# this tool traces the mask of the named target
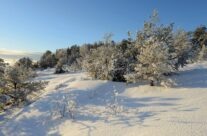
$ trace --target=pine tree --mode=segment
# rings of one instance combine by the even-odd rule
[[[5,63],[3,59],[0,58],[0,95],[2,91],[3,92],[5,88],[5,82],[6,84],[4,76],[5,70],[7,64]]]
[[[175,67],[174,67],[177,71],[179,67],[183,67],[189,62],[187,62],[190,58],[191,56],[192,58],[192,45],[190,41],[190,38],[188,33],[182,30],[177,31],[174,35],[173,40],[173,44],[171,44],[170,49],[170,51],[169,51],[171,55],[171,61],[174,61],[175,63]]]
[[[40,59],[39,64],[41,68],[50,68],[48,67],[52,68],[56,65],[57,61],[55,56],[52,52],[48,50],[48,51],[45,52]]]
[[[207,42],[207,28],[205,26],[201,26],[197,28],[196,29],[193,33],[193,37],[192,40],[193,46],[192,51],[194,54],[194,58],[196,58],[196,60],[201,60],[205,58],[207,58],[207,48],[206,50]]]
[[[139,63],[136,65],[135,70],[137,72],[136,74],[136,78],[139,79],[148,80],[152,86],[156,83],[155,82],[161,83],[161,81],[165,80],[164,72],[165,73],[167,73],[171,71],[171,67],[168,62],[169,60],[168,48],[164,43],[156,41],[156,37],[155,39],[152,38],[145,41],[145,45],[141,47],[141,50],[139,55],[138,58]]]
[[[137,80],[145,80],[150,81],[150,85],[154,86],[156,82],[157,84],[161,84],[162,81],[166,81],[165,74],[165,73],[169,73],[172,71],[172,67],[173,63],[170,59],[169,48],[171,45],[173,41],[172,30],[173,25],[166,26],[166,27],[162,25],[158,26],[157,23],[158,17],[158,13],[154,10],[153,14],[148,22],[145,22],[143,31],[138,32],[136,42],[135,40],[135,45],[137,49],[138,54],[137,55],[138,62],[137,63],[135,69],[136,74],[132,77],[130,78],[134,80],[135,83]]]
[[[111,63],[112,69],[111,67],[112,72],[112,76],[114,81],[126,81],[127,76],[132,73],[134,72],[134,67],[137,60],[135,56],[137,55],[133,40],[132,42],[132,39],[127,39],[129,40],[124,40],[120,43],[116,45],[114,52],[113,50],[112,60],[111,58],[112,65]]]
[[[22,66],[28,69],[31,68],[33,68],[33,63],[31,59],[27,57],[24,57],[20,59],[15,63],[15,65]]]
[[[6,82],[6,86],[7,90],[6,95],[7,95],[14,99],[14,103],[17,104],[20,102],[25,101],[27,95],[34,91],[40,90],[44,88],[46,84],[46,82],[36,81],[31,81],[30,78],[31,80],[34,76],[34,72],[30,67],[29,69],[23,66],[13,65],[15,66],[9,66],[5,71],[4,75]]]

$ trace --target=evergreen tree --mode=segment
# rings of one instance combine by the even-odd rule
[[[44,88],[46,84],[46,82],[36,81],[31,81],[30,78],[31,80],[34,76],[34,71],[30,68],[29,68],[22,66],[14,65],[6,68],[4,76],[6,81],[6,86],[7,91],[5,94],[9,96],[13,99],[14,99],[14,103],[17,104],[21,102],[26,100],[27,95],[34,91],[40,90]]]
[[[50,68],[48,67],[52,68],[56,65],[57,61],[55,56],[52,52],[48,50],[48,51],[45,52],[40,59],[39,64],[41,68]]]
[[[54,67],[56,68],[55,73],[57,74],[66,72],[65,71],[64,69],[63,71],[63,66],[67,64],[67,50],[65,49],[58,49],[57,51],[56,49],[56,54],[55,55],[57,62],[56,66]]]
[[[137,60],[137,58],[135,57],[137,54],[134,43],[131,38],[127,40],[123,40],[121,43],[117,44],[113,53],[112,60],[111,59],[112,65],[112,76],[114,81],[126,81],[126,78],[131,74],[134,72],[134,68]]]
[[[170,51],[169,51],[171,55],[171,56],[170,60],[175,62],[175,67],[174,67],[177,71],[179,67],[183,67],[189,62],[187,62],[192,56],[192,45],[190,41],[190,38],[189,33],[186,32],[182,30],[177,31],[174,35],[173,43],[170,47]]]
[[[6,64],[3,59],[0,58],[0,94],[4,91],[5,85],[5,80],[4,76],[6,65]]]
[[[20,59],[15,63],[15,65],[22,66],[28,69],[31,68],[33,68],[33,63],[31,59],[27,57],[24,57]]]
[[[160,26],[157,25],[158,15],[156,11],[154,11],[153,14],[148,22],[145,22],[144,27],[144,29],[137,34],[137,38],[135,44],[138,51],[138,53],[137,57],[138,61],[135,68],[136,73],[133,77],[134,83],[138,80],[145,80],[150,81],[151,86],[155,85],[155,82],[160,85],[162,81],[166,81],[165,74],[165,73],[169,73],[172,71],[173,61],[170,61],[169,47],[170,47],[173,41],[172,32],[172,25],[166,26],[166,27],[162,25]]]
[[[194,58],[196,58],[198,60],[202,60],[202,59],[207,57],[207,48],[206,50],[207,42],[207,28],[205,26],[201,26],[197,28],[196,29],[193,33],[193,37],[192,40],[193,46],[192,50],[194,54]]]

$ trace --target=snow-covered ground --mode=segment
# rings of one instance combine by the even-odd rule
[[[181,70],[178,75],[173,77],[177,81],[177,86],[172,88],[152,87],[148,85],[129,84],[106,81],[94,80],[89,80],[85,73],[78,73],[54,75],[52,70],[43,71],[38,73],[39,75],[38,79],[50,81],[48,86],[45,91],[38,100],[12,116],[12,118],[6,121],[1,116],[0,124],[0,135],[4,136],[40,136],[49,135],[82,136],[207,136],[207,63],[205,62],[197,64],[192,64]],[[68,116],[61,118],[51,114],[56,111],[55,105],[65,97],[66,97],[77,102],[77,107],[75,110],[75,119],[73,120]],[[118,91],[117,99],[120,110],[115,116],[112,112],[108,107],[108,104],[113,102],[114,90]]]

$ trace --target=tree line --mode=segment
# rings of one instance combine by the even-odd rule
[[[81,46],[74,45],[65,49],[57,49],[55,53],[48,51],[44,53],[39,62],[39,67],[43,68],[54,67],[56,68],[56,73],[62,73],[68,70],[83,70],[87,71],[89,75],[95,79],[130,82],[148,81],[152,85],[158,85],[167,84],[171,81],[167,79],[171,74],[177,72],[182,67],[189,63],[190,63],[207,58],[207,52],[206,48],[207,44],[207,28],[204,26],[200,26],[195,29],[195,31],[189,32],[182,30],[174,30],[174,24],[164,25],[159,23],[158,18],[158,14],[155,10],[147,22],[145,22],[143,28],[139,31],[137,33],[135,38],[132,37],[130,32],[128,32],[128,38],[124,39],[120,42],[113,42],[111,34],[107,34],[102,41],[91,44],[85,44]]]

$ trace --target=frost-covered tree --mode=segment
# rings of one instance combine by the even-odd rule
[[[89,73],[89,75],[96,79],[111,80],[112,80],[111,73],[111,60],[113,53],[113,47],[109,46],[102,46],[95,49],[94,49],[88,54],[84,60],[84,62],[83,66]]]
[[[2,91],[3,92],[5,88],[5,80],[4,76],[5,70],[7,64],[5,63],[3,59],[0,58],[0,95]]]
[[[15,65],[22,66],[28,69],[33,67],[33,63],[31,59],[27,57],[24,57],[20,59],[15,63]]]
[[[204,26],[203,26],[196,28],[196,29],[193,33],[192,41],[193,45],[192,51],[194,54],[194,58],[197,60],[202,60],[202,59],[207,57],[207,48],[206,50],[207,42],[207,28]]]
[[[88,71],[90,75],[94,78],[107,80],[120,81],[125,81],[125,75],[133,71],[134,69],[135,63],[137,59],[136,58],[136,51],[134,41],[131,40],[133,39],[123,40],[123,41],[119,43],[115,43],[111,38],[111,34],[108,34],[104,36],[104,42],[99,42],[97,45],[96,43],[92,45],[84,47],[84,51],[82,48],[81,54],[84,54],[81,56],[84,56],[83,61],[83,67],[84,67],[86,71]]]
[[[124,55],[119,52],[115,52],[119,50],[115,50],[112,56],[111,57],[110,66],[110,70],[111,80],[116,81],[125,81],[124,75],[126,74],[127,64],[127,59],[124,58]]]
[[[83,64],[84,69],[85,69],[92,77],[96,79],[109,80],[113,80],[114,76],[113,78],[112,68],[113,70],[113,61],[112,59],[114,54],[115,46],[115,42],[111,40],[112,38],[111,39],[112,34],[106,34],[104,37],[104,42],[94,43],[94,44],[90,50],[89,55],[88,53],[84,59]]]
[[[5,107],[7,97],[3,94],[7,91],[6,88],[6,83],[4,75],[5,71],[5,69],[7,65],[4,61],[4,60],[0,58],[0,113],[3,109],[4,111],[4,105]]]
[[[66,63],[71,71],[81,70],[79,69],[81,69],[80,58],[81,57],[80,54],[80,47],[78,45],[74,45],[72,46],[67,48],[66,51]]]
[[[128,39],[129,40],[124,40],[120,43],[116,45],[114,50],[113,53],[111,60],[111,72],[113,79],[111,80],[118,81],[125,81],[126,79],[125,77],[134,72],[134,67],[137,60],[135,56],[137,55],[137,54],[134,43],[132,40]]]
[[[150,81],[151,86],[155,85],[155,83],[160,84],[161,84],[162,81],[166,81],[165,76],[164,74],[172,71],[172,68],[173,62],[168,59],[170,59],[169,48],[171,45],[173,41],[172,29],[172,25],[166,26],[161,25],[157,25],[158,15],[156,11],[155,11],[148,22],[145,22],[143,31],[138,32],[137,37],[135,44],[136,47],[138,51],[138,55],[137,56],[138,62],[136,65],[135,69],[136,73],[130,78],[129,79],[133,81],[141,80],[145,80]]]
[[[71,47],[67,49],[67,59],[68,63],[67,61],[68,65],[73,65],[71,64],[77,63],[77,58],[81,57],[80,56],[80,47],[76,45],[75,45],[71,46]]]
[[[66,72],[63,67],[64,66],[66,62],[66,58],[60,58],[57,62],[56,67],[55,65],[56,70],[55,68],[55,74],[58,74]]]
[[[14,103],[18,104],[18,103],[26,100],[26,96],[32,92],[38,90],[40,90],[44,88],[46,84],[46,82],[37,81],[33,81],[31,80],[34,76],[34,72],[30,67],[29,69],[23,66],[14,65],[6,68],[4,76],[6,81],[6,86],[7,90],[6,95],[7,95],[14,99]]]
[[[180,30],[176,32],[173,37],[173,44],[171,44],[169,54],[170,52],[171,56],[170,60],[176,62],[174,63],[175,65],[174,69],[178,70],[179,67],[181,67],[185,66],[188,62],[187,62],[192,56],[192,45],[190,41],[190,37],[189,33],[186,32],[182,30]]]
[[[65,49],[59,49],[57,50],[56,51],[56,52],[55,56],[57,60],[57,63],[55,67],[56,68],[55,72],[56,74],[60,73],[64,73],[65,71],[63,68],[63,66],[67,64],[67,50]]]
[[[50,51],[49,50],[45,52],[40,59],[39,64],[41,68],[49,68],[50,67],[51,68],[55,66],[57,62],[57,61],[54,54]]]
[[[139,63],[137,64],[135,68],[136,74],[136,78],[150,81],[150,84],[153,86],[155,82],[161,83],[161,81],[165,80],[165,75],[163,74],[171,72],[172,68],[168,61],[169,61],[169,57],[168,48],[165,44],[166,43],[158,42],[153,38],[146,41],[145,40],[145,45],[142,47],[139,55],[138,58]]]
[[[67,58],[67,49],[57,49],[55,53],[55,56],[58,62],[59,59],[66,58]]]
[[[6,65],[3,59],[0,58],[0,78],[2,78],[3,77]]]

